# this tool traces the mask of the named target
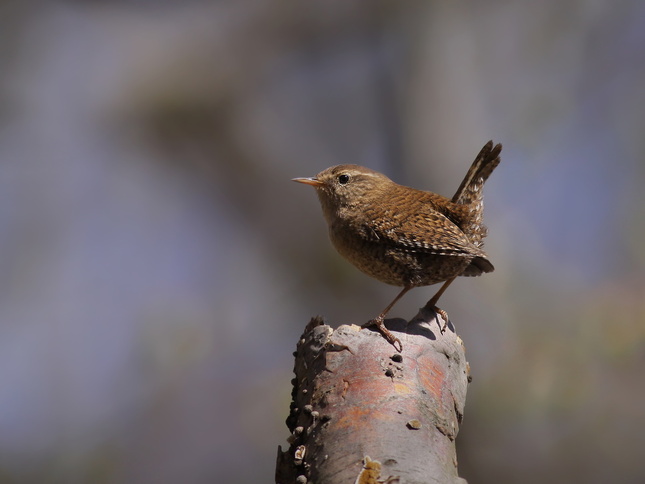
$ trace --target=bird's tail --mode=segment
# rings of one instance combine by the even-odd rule
[[[452,199],[454,203],[464,204],[469,205],[475,203],[481,203],[483,199],[483,184],[500,162],[500,153],[502,149],[502,145],[498,144],[494,146],[492,140],[483,147],[475,159],[458,189]]]
[[[468,206],[468,219],[463,222],[462,229],[468,236],[470,241],[476,246],[480,248],[483,246],[483,240],[487,234],[487,229],[483,222],[483,187],[484,183],[500,162],[500,154],[502,147],[501,143],[493,146],[493,142],[489,141],[481,150],[474,161],[457,191],[451,200],[455,203]]]

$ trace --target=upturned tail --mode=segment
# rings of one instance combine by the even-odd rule
[[[475,159],[458,189],[452,199],[454,203],[468,206],[468,214],[467,221],[462,225],[462,229],[472,243],[480,249],[483,245],[483,240],[487,234],[487,229],[483,222],[483,185],[490,175],[500,162],[500,153],[502,149],[502,145],[498,144],[494,146],[492,141],[489,141],[481,150]]]
[[[454,203],[464,204],[469,205],[475,203],[481,203],[483,199],[483,185],[493,171],[498,165],[500,161],[500,153],[502,149],[502,145],[498,144],[494,146],[492,140],[483,147],[475,159],[458,189],[452,199]]]

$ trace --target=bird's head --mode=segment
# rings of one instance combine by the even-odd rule
[[[351,212],[367,202],[378,198],[389,185],[393,183],[388,177],[371,169],[356,165],[338,165],[326,169],[313,177],[305,178],[294,178],[293,181],[310,185],[315,188],[320,200],[325,216],[330,223],[334,217],[341,216],[346,212]]]

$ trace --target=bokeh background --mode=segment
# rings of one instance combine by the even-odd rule
[[[332,325],[371,319],[398,291],[364,276],[333,252],[313,189],[288,181],[340,163],[358,163],[382,171],[398,182],[451,196],[478,150],[489,139],[504,143],[503,162],[486,185],[487,249],[497,271],[482,278],[458,280],[442,300],[466,345],[473,376],[458,445],[460,474],[472,483],[645,483],[645,3],[638,1],[342,1],[218,1],[175,0],[7,1],[0,5],[0,483],[272,483],[277,446],[285,444],[293,349],[310,316],[323,313]],[[437,288],[412,290],[397,306],[391,316],[412,317]]]

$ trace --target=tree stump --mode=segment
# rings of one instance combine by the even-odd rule
[[[432,310],[424,308],[409,322],[399,319],[386,320],[386,325],[402,340],[403,350],[401,354],[376,331],[346,324],[333,331],[319,316],[311,319],[296,347],[291,409],[287,424],[291,433],[289,450],[283,451],[279,446],[276,470],[276,483],[354,484],[399,483],[403,484],[452,483],[466,483],[458,477],[455,440],[463,415],[469,372],[463,344],[451,324],[441,333],[443,322]]]

